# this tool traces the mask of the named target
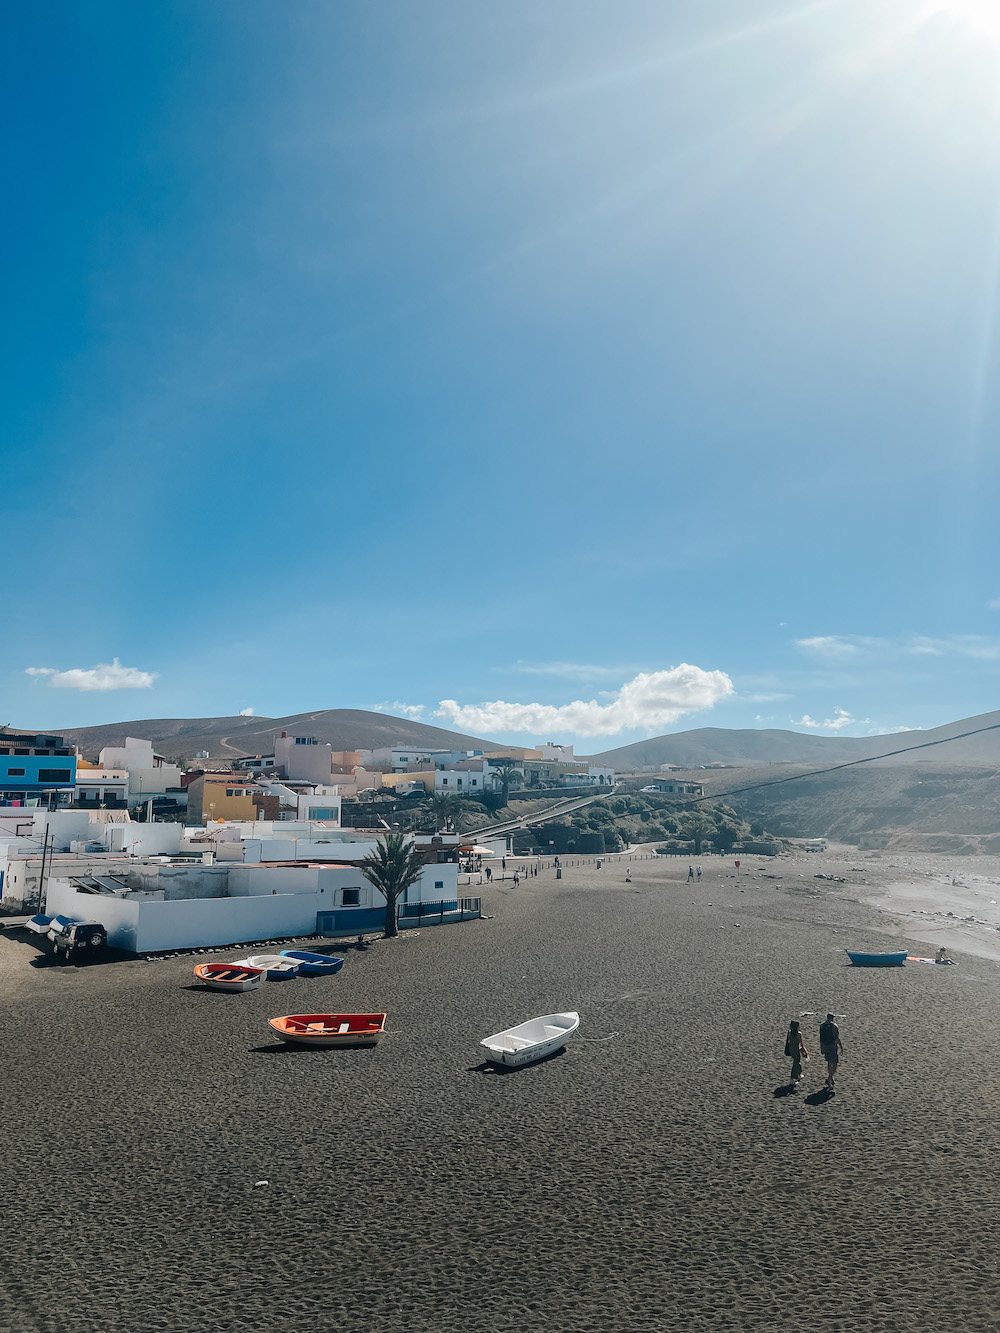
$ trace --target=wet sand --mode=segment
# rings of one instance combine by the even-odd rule
[[[958,968],[850,969],[844,948],[887,948],[888,917],[860,900],[872,887],[814,881],[810,865],[754,862],[738,881],[717,861],[690,887],[681,861],[638,861],[626,886],[624,866],[582,867],[482,890],[490,920],[421,930],[348,956],[339,976],[270,984],[232,997],[195,986],[192,957],[81,967],[31,967],[32,948],[0,937],[4,1033],[5,1258],[0,1287],[11,1333],[136,1333],[314,1326],[346,1333],[514,1330],[823,1330],[995,1329],[1000,1300],[995,1224],[1000,966],[955,950]],[[499,1075],[481,1064],[478,1038],[533,1015],[570,1007],[582,1013],[580,1036],[562,1055],[525,1070]],[[266,1017],[286,1012],[387,1009],[390,1033],[376,1050],[298,1051],[271,1040]],[[828,1007],[838,1013],[846,1052],[835,1097],[825,1098],[815,1029]],[[801,1019],[812,1057],[801,1092],[788,1093],[783,1043],[789,1017]]]

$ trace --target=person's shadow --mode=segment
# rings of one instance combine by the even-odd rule
[[[824,1087],[811,1094],[804,1099],[805,1104],[812,1106],[819,1106],[824,1104],[831,1100],[835,1095],[835,1090],[830,1087]]]
[[[773,1094],[775,1098],[783,1098],[795,1093],[798,1085],[792,1082],[787,1084],[781,1085],[775,1088]]]

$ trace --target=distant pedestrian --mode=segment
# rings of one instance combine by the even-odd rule
[[[694,866],[689,866],[688,877],[688,881],[694,880],[695,876]]]
[[[506,860],[505,856],[503,857],[502,858],[502,871],[504,871],[505,873],[506,867]]]
[[[490,867],[487,867],[485,872],[487,881],[489,884],[492,880],[492,871]]]
[[[515,887],[519,885],[519,875],[517,871],[515,871],[513,877],[513,882]]]
[[[800,1029],[799,1022],[794,1020],[790,1023],[785,1045],[785,1056],[792,1059],[790,1082],[796,1086],[802,1078],[802,1060],[809,1058]]]
[[[702,868],[700,864],[697,867],[696,872],[697,880],[700,881],[702,874]]]
[[[631,874],[631,870],[629,866],[626,873],[625,882],[630,885],[632,881]]]
[[[840,1056],[844,1050],[840,1037],[834,1014],[828,1013],[825,1022],[820,1026],[819,1035],[822,1056],[827,1063],[827,1073],[826,1086],[830,1088],[834,1087]]]

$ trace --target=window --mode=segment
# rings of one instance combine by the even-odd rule
[[[342,906],[360,906],[360,888],[355,888],[342,889]]]
[[[70,769],[47,769],[43,768],[39,769],[38,778],[39,782],[71,782],[71,773]]]
[[[34,752],[36,756],[46,756],[50,754],[50,751],[47,749],[36,748]]]
[[[325,821],[335,821],[337,817],[336,810],[328,808],[312,808],[309,813],[309,817],[316,820]]]
[[[459,777],[457,780],[457,785],[458,787],[462,787],[463,783],[463,779]]]
[[[25,768],[7,768],[7,776],[18,776],[23,777],[25,774]]]
[[[444,885],[443,881],[435,881],[434,888],[443,890]]]
[[[446,777],[442,779],[442,785],[447,786],[449,783],[449,779]]]
[[[24,755],[30,755],[31,751],[28,749],[15,749],[13,753],[17,756]]]
[[[471,781],[471,785],[474,786],[478,785],[478,780],[474,778]]]

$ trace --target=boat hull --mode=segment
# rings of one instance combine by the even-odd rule
[[[269,955],[253,955],[240,961],[246,965],[263,969],[269,981],[289,980],[299,975],[300,965],[296,960],[275,954]]]
[[[535,1063],[559,1051],[579,1028],[579,1015],[575,1012],[566,1012],[531,1020],[483,1040],[480,1044],[488,1061],[499,1066],[517,1068]]]
[[[886,953],[866,953],[847,950],[848,956],[853,966],[870,967],[904,966],[907,958],[906,951]]]
[[[338,972],[343,967],[344,961],[343,957],[315,954],[305,951],[283,950],[281,955],[298,964],[301,975],[313,976],[332,975]]]
[[[210,989],[222,991],[238,992],[258,989],[264,979],[263,969],[236,965],[200,964],[194,968],[194,976]]]
[[[375,1046],[384,1033],[387,1014],[381,1013],[369,1014],[288,1015],[268,1020],[269,1026],[283,1040],[291,1044],[319,1047],[348,1046]]]

